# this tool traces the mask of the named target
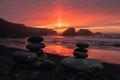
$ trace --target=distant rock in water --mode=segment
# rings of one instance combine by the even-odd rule
[[[65,36],[71,36],[75,35],[75,28],[69,28],[63,32],[62,35]]]
[[[75,33],[77,34],[75,35],[86,36],[93,35],[92,31],[91,31],[87,29],[81,29]]]
[[[0,37],[25,37],[33,35],[40,35],[38,36],[45,35],[43,36],[48,35],[57,35],[57,32],[51,29],[42,28],[38,28],[28,27],[23,24],[12,23],[5,20],[1,18],[0,19]]]
[[[92,35],[104,35],[102,33],[98,32],[97,32]]]

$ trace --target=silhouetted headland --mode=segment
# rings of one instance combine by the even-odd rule
[[[0,19],[0,37],[25,37],[33,35],[45,36],[54,35],[58,35],[58,34],[55,30],[51,29],[43,28],[35,28],[27,26],[26,26],[23,24],[21,24],[9,22],[1,18]],[[98,35],[102,35],[102,33],[98,32],[94,33],[91,31],[87,29],[81,29],[76,32],[75,30],[76,29],[71,27],[67,29],[60,35],[65,36],[85,36]]]
[[[57,32],[51,29],[42,28],[38,28],[28,27],[23,24],[20,24],[9,22],[5,20],[0,18],[0,37],[24,37],[34,35],[45,35],[43,36],[50,35],[57,35]]]

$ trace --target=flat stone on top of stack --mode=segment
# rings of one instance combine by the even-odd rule
[[[27,41],[31,43],[38,43],[44,41],[44,39],[42,37],[38,36],[32,36],[28,38]]]
[[[103,69],[103,67],[102,63],[94,59],[87,59],[88,55],[87,52],[89,51],[86,49],[84,49],[89,47],[89,44],[80,42],[79,41],[76,45],[76,47],[78,48],[74,49],[73,55],[76,57],[67,57],[63,59],[60,63],[61,66],[66,69],[77,71],[80,72],[78,71],[87,72],[92,72]]]

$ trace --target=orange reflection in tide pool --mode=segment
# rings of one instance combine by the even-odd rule
[[[105,50],[95,49],[88,49],[88,53],[89,57],[87,58],[91,58],[96,59],[101,61],[106,62],[117,64],[120,64],[120,51]],[[73,48],[69,48],[64,46],[52,44],[47,44],[44,50],[46,52],[52,54],[54,54],[62,56],[73,56],[73,54],[72,54],[74,50]]]

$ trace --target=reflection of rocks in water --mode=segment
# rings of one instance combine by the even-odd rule
[[[84,49],[89,47],[89,45],[88,44],[79,42],[76,44],[76,47],[79,47],[75,49],[73,53],[73,55],[76,57],[68,57],[62,60],[60,64],[62,64],[60,65],[66,69],[77,71],[80,72],[78,71],[85,72],[91,72],[103,69],[103,65],[99,62],[93,59],[86,59],[88,56],[87,51],[88,53],[87,49]]]
[[[26,45],[26,48],[30,51],[26,52],[28,51],[24,52],[26,51],[17,51],[13,53],[13,58],[16,62],[22,64],[18,66],[22,66],[23,68],[23,66],[37,68],[54,68],[55,67],[55,63],[54,62],[47,59],[47,55],[43,53],[45,52],[41,49],[45,47],[44,43],[40,43],[44,40],[42,37],[38,36],[31,36],[33,37],[29,37],[28,40],[29,44]]]

